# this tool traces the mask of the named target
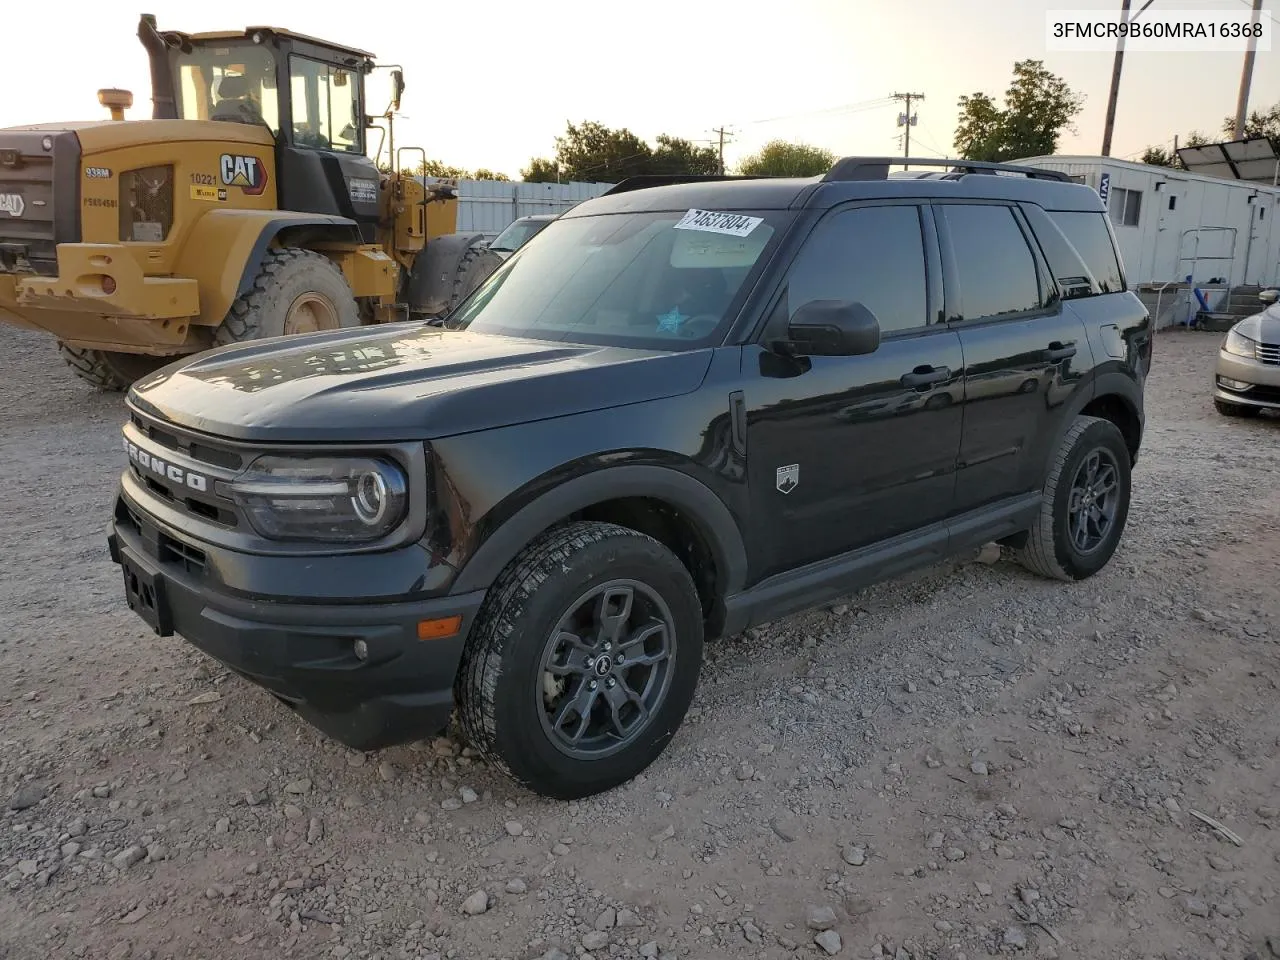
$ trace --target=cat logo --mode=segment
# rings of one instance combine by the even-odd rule
[[[267,175],[262,163],[258,158],[251,156],[223,154],[220,158],[220,168],[221,182],[228,186],[240,187],[246,195],[255,196],[263,194],[267,181]]]

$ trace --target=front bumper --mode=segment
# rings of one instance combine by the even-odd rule
[[[373,750],[439,733],[447,724],[453,707],[452,687],[465,640],[484,597],[484,591],[403,603],[290,603],[273,601],[269,595],[238,596],[204,582],[169,551],[162,558],[147,527],[155,521],[143,515],[139,530],[113,521],[108,544],[112,560],[123,567],[127,603],[160,637],[177,634],[236,673],[275,694],[326,735],[355,749]],[[458,631],[444,639],[419,640],[419,623],[461,617]],[[356,653],[357,641],[363,641],[368,653],[363,660]],[[313,562],[305,557],[283,558],[304,566]],[[178,540],[180,534],[165,527],[165,536]]]
[[[188,321],[201,313],[198,285],[195,279],[145,275],[132,251],[118,244],[64,243],[57,246],[57,275],[0,274],[0,321],[47,331],[65,343],[77,347],[166,354],[201,345],[199,326],[194,331]],[[112,293],[105,292],[103,282],[110,277]]]
[[[1266,363],[1251,359],[1238,357],[1220,350],[1215,369],[1215,398],[1235,404],[1266,409],[1280,410],[1280,364]],[[1234,381],[1238,384],[1247,384],[1247,388],[1224,384],[1224,380]]]

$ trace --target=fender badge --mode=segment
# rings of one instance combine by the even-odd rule
[[[776,475],[776,489],[785,495],[791,492],[798,486],[799,474],[799,464],[793,464],[777,468]]]

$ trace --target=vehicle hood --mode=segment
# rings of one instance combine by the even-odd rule
[[[1280,344],[1280,302],[1269,306],[1264,311],[1245,318],[1235,325],[1236,331],[1241,335],[1255,341],[1271,344]]]
[[[667,352],[565,343],[445,330],[413,322],[269,339],[221,348],[173,363],[134,383],[128,398],[140,411],[210,435],[249,441],[366,441],[425,440],[675,396],[696,390],[709,368],[712,351]]]

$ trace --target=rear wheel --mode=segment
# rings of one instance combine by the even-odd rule
[[[355,299],[342,272],[331,260],[313,251],[296,248],[283,248],[268,252],[251,289],[236,300],[215,333],[214,344],[223,345],[265,338],[359,326],[361,322]]]
[[[59,342],[58,347],[60,354],[76,376],[99,389],[111,391],[124,391],[134,382],[175,360],[176,356],[157,356],[71,347]]]
[[[1236,404],[1216,399],[1214,401],[1215,407],[1220,414],[1227,417],[1246,418],[1257,416],[1259,412],[1258,408],[1246,405]]]
[[[1027,568],[1043,576],[1064,580],[1083,580],[1106,566],[1118,545],[1126,523],[1131,491],[1131,458],[1123,437],[1113,422],[1082,415],[1075,420],[1062,440],[1043,488],[1042,510],[1024,546],[1015,551],[1016,558]]]
[[[576,522],[554,530],[527,546],[494,584],[468,641],[455,687],[462,726],[469,740],[484,756],[518,782],[545,796],[568,800],[596,794],[633,778],[661,754],[684,718],[694,693],[701,663],[703,634],[700,602],[687,569],[662,543],[633,530],[612,524]]]

